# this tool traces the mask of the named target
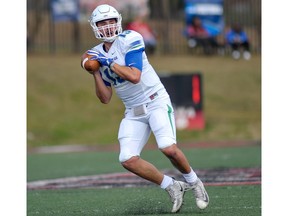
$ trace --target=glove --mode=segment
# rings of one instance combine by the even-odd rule
[[[89,59],[92,60],[97,60],[100,64],[102,66],[106,66],[110,68],[111,64],[115,61],[111,58],[108,58],[106,57],[101,53],[97,51],[92,50],[88,50],[87,53],[88,54],[94,56]]]

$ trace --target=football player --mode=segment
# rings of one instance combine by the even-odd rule
[[[184,193],[188,190],[192,190],[195,197],[197,206],[202,209],[207,208],[209,201],[209,197],[201,181],[193,170],[184,154],[178,147],[176,143],[176,131],[174,117],[174,111],[168,94],[155,71],[149,62],[145,53],[145,47],[143,39],[139,33],[130,30],[122,31],[122,18],[116,9],[109,5],[104,4],[97,7],[93,12],[89,20],[91,26],[96,38],[103,42],[87,51],[89,55],[93,55],[92,59],[97,60],[100,64],[100,70],[92,72],[94,78],[96,95],[102,103],[108,104],[112,96],[112,87],[125,106],[125,112],[124,117],[120,124],[118,135],[120,146],[119,160],[124,168],[137,175],[145,179],[158,185],[167,191],[173,204],[171,212],[178,212],[182,206]],[[178,181],[169,176],[165,175],[152,164],[140,157],[141,152],[152,132],[155,136],[158,147],[160,150],[183,175],[186,182]]]

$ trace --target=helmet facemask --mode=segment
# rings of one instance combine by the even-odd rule
[[[121,18],[119,23],[119,19],[113,24],[109,24],[102,26],[97,26],[97,23],[93,22],[90,22],[90,26],[91,25],[96,38],[102,41],[107,42],[113,42],[116,38],[118,35],[122,33]]]
[[[115,40],[118,35],[122,33],[122,18],[121,16],[116,9],[109,5],[99,5],[93,12],[89,20],[90,24],[92,28],[96,38],[102,41],[107,42],[112,42]],[[110,20],[115,18],[116,22],[117,23],[108,23],[107,21],[107,24],[102,26],[97,26],[97,22],[98,23],[105,20]]]

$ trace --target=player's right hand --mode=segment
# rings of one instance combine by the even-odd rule
[[[97,51],[92,50],[88,50],[87,54],[94,56],[89,59],[92,60],[97,60],[101,65],[102,66],[106,66],[110,68],[110,66],[113,62],[113,59],[112,58],[108,58],[106,57],[101,53]]]

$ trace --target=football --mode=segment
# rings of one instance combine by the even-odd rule
[[[94,71],[98,71],[100,67],[100,63],[96,60],[91,60],[89,59],[93,56],[92,55],[88,55],[86,51],[82,56],[81,59],[81,67],[87,71],[92,74]]]

